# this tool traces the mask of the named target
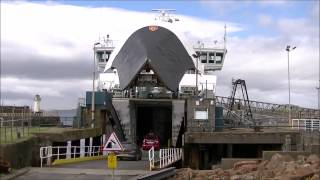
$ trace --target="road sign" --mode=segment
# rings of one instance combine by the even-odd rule
[[[119,140],[114,132],[113,132],[108,139],[103,149],[105,151],[123,151],[123,148]]]
[[[117,168],[117,157],[114,153],[110,153],[109,155],[108,153],[108,160],[107,165],[109,169],[113,169]]]

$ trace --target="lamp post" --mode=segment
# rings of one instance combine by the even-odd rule
[[[203,43],[200,41],[197,42],[199,47],[199,51],[197,52],[196,67],[196,95],[198,95],[198,72],[199,74],[198,67],[198,61],[199,61],[201,57],[201,53],[202,51],[201,49],[203,45],[204,47],[204,43]]]
[[[92,95],[91,100],[92,98],[91,116],[91,127],[93,128],[95,124],[95,85],[96,69],[96,51],[95,48],[97,47],[95,46],[100,44],[101,43],[98,42],[94,43],[93,50],[94,54],[93,52],[94,59],[93,66],[93,82],[92,91]]]
[[[318,87],[316,87],[318,91],[318,118],[320,121],[320,59],[319,61],[319,83]]]
[[[288,121],[290,126],[291,124],[291,94],[290,79],[290,71],[289,56],[290,52],[294,50],[295,48],[296,50],[296,47],[292,47],[291,49],[290,45],[287,45],[286,49],[287,53],[288,65],[288,91],[289,95],[288,93],[289,101],[289,106]]]

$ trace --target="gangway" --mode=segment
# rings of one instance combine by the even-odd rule
[[[153,147],[148,151],[149,157],[149,159],[150,171],[156,169],[163,169],[168,167],[180,160],[182,159],[182,155],[183,151],[182,148],[172,148],[160,149],[159,153],[159,157],[156,158],[155,155],[154,151],[154,147]]]

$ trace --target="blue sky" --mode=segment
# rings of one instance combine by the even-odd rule
[[[166,0],[162,1],[120,1],[72,1],[58,1],[59,3],[87,7],[112,7],[135,11],[147,12],[155,8],[177,9],[176,13],[200,18],[209,20],[222,21],[227,21],[241,24],[246,27],[245,31],[237,32],[238,36],[250,36],[254,35],[271,36],[277,35],[277,31],[273,29],[267,29],[256,22],[253,19],[257,18],[261,13],[269,16],[273,19],[288,18],[305,18],[310,16],[310,11],[315,5],[316,0],[287,0],[283,1],[277,0],[268,0],[246,1],[242,0],[236,1],[227,0],[227,1],[212,0],[196,1],[170,1]]]

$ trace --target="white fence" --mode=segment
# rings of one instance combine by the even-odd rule
[[[99,156],[103,154],[104,154],[101,148],[101,146],[53,146],[55,147],[49,146],[45,146],[47,147],[40,147],[40,161],[41,168],[43,165],[44,160],[48,166],[51,165],[51,162],[56,159],[69,159],[78,157],[82,157]]]
[[[160,161],[160,166],[158,167],[162,168],[166,167],[172,164],[181,159],[182,159],[182,148],[169,148],[167,149],[160,149],[160,155],[159,153]]]
[[[152,147],[149,151],[149,158],[150,170],[151,170],[155,168],[155,162],[159,163],[159,166],[156,168],[163,168],[167,167],[172,164],[182,159],[182,152],[183,154],[182,148],[176,148],[160,149],[159,155],[159,159],[155,160],[154,152],[154,148]]]
[[[292,119],[292,127],[293,129],[309,131],[319,131],[320,133],[320,120],[318,119]]]
[[[154,156],[154,147],[153,147],[148,151],[149,159],[149,163],[150,171],[155,167],[154,164],[155,161]]]

